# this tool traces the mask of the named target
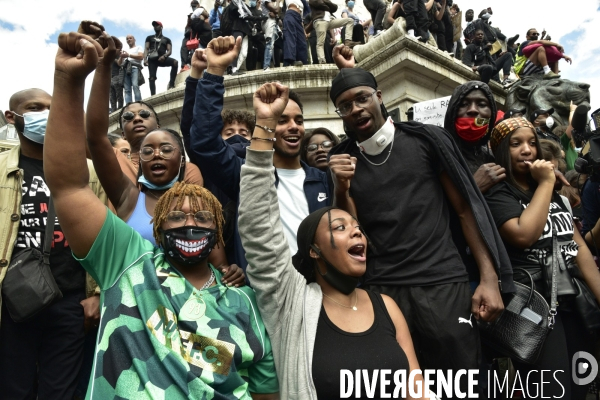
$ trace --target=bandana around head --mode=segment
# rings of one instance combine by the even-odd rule
[[[333,103],[335,104],[336,99],[344,92],[355,87],[364,86],[370,87],[377,90],[377,82],[372,74],[360,68],[343,68],[333,80],[330,93],[330,97]]]
[[[497,147],[502,141],[506,137],[519,128],[524,127],[534,129],[533,125],[528,121],[525,118],[520,117],[516,118],[510,118],[502,121],[496,125],[492,131],[490,142],[491,147],[493,152],[495,152]]]

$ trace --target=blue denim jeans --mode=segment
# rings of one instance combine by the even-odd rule
[[[135,101],[141,101],[142,99],[138,84],[139,73],[139,69],[135,67],[131,67],[131,75],[125,73],[124,80],[125,102],[125,106],[132,101],[132,87],[134,92],[135,97]]]
[[[264,55],[263,66],[264,69],[268,68],[270,65],[273,53],[273,49],[275,41],[278,39],[277,29],[273,29],[273,33],[271,38],[270,39],[266,44]]]

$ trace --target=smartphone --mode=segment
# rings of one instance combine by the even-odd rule
[[[521,312],[520,315],[525,318],[531,321],[537,325],[538,324],[542,321],[542,316],[536,313],[526,306]]]

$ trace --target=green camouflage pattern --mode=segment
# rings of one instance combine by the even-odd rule
[[[211,266],[216,277],[217,285],[201,291],[195,288],[174,268],[167,262],[161,249],[156,248],[110,212],[104,225],[87,257],[80,261],[102,288],[102,312],[93,371],[88,389],[87,399],[251,399],[250,393],[273,393],[279,391],[270,343],[257,307],[253,290],[247,287],[233,288],[221,285],[221,274]]]

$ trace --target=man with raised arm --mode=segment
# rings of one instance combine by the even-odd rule
[[[192,71],[186,82],[186,88],[182,113],[181,130],[185,140],[190,159],[202,169],[206,169],[205,178],[220,189],[232,200],[239,201],[239,186],[241,169],[244,159],[238,156],[234,148],[220,137],[224,122],[221,115],[225,88],[223,84],[226,68],[237,55],[241,45],[241,39],[235,41],[233,37],[213,39],[205,51],[197,50],[192,58]],[[292,255],[297,251],[296,238],[297,229],[303,218],[313,211],[331,204],[330,190],[325,173],[302,162],[300,156],[300,147],[304,132],[304,119],[299,95],[291,91],[290,100],[282,115],[275,124],[274,165],[276,169],[275,183],[277,187],[282,220]],[[238,266],[246,266],[241,245],[238,237],[236,252],[239,256],[235,261]],[[216,53],[214,49],[217,45],[221,48],[228,46],[225,53]]]

